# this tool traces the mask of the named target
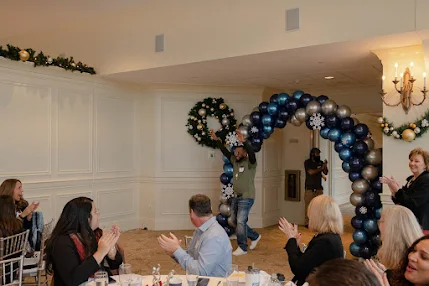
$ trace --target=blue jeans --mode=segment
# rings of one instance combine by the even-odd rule
[[[235,198],[231,200],[232,214],[233,218],[236,213],[237,225],[236,230],[237,240],[239,247],[244,251],[248,250],[247,240],[248,238],[253,241],[259,238],[259,234],[247,225],[248,217],[250,210],[254,203],[254,199],[248,198]]]

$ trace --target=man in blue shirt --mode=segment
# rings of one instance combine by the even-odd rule
[[[221,227],[212,213],[211,204],[210,199],[205,195],[199,194],[191,197],[189,201],[190,217],[191,221],[197,229],[195,230],[187,252],[180,247],[181,241],[172,233],[168,236],[162,235],[158,237],[158,241],[161,247],[181,265],[183,269],[190,269],[198,270],[199,275],[204,276],[225,277],[228,269],[232,262],[232,247],[228,236],[223,228]]]

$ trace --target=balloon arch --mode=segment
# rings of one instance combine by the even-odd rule
[[[324,95],[316,97],[301,91],[295,91],[291,97],[285,93],[271,95],[270,102],[262,102],[248,115],[244,116],[238,128],[242,133],[250,141],[255,152],[259,152],[264,140],[268,139],[276,128],[285,128],[287,121],[298,127],[305,122],[308,129],[320,131],[320,136],[335,143],[335,150],[343,162],[342,169],[349,174],[353,192],[350,197],[351,204],[355,206],[355,215],[350,222],[355,230],[353,234],[353,242],[350,246],[350,251],[353,256],[365,258],[369,258],[377,253],[380,243],[380,235],[377,222],[380,218],[382,206],[379,193],[383,192],[379,178],[382,173],[382,155],[380,149],[374,149],[374,142],[371,138],[367,125],[359,123],[356,119],[351,118],[351,109],[346,105],[338,106],[335,102]],[[223,185],[222,189],[221,202],[217,219],[229,235],[233,233],[236,226],[231,214],[230,199],[233,194],[233,168],[228,158],[224,157],[224,173],[220,176],[220,180]]]

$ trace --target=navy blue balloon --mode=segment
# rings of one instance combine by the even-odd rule
[[[355,134],[357,138],[361,139],[366,138],[369,132],[369,130],[366,124],[359,123],[354,127],[353,131]]]
[[[259,127],[258,126],[254,126],[251,128],[254,129],[249,131],[250,137],[255,138],[260,138],[261,134],[261,131]],[[254,127],[256,127],[256,128],[252,128]]]
[[[363,219],[356,216],[354,216],[351,221],[351,226],[352,224],[353,228],[358,229],[362,229],[363,227]]]
[[[372,235],[370,239],[371,244],[374,246],[379,247],[381,244],[381,238],[379,233],[375,233],[377,234]]]
[[[262,145],[253,145],[252,143],[252,148],[254,152],[259,152],[261,149]]]
[[[298,100],[294,98],[290,98],[287,102],[285,106],[289,113],[290,114],[294,113],[297,110],[299,106],[299,102]]]
[[[229,163],[225,163],[227,164],[224,164],[223,170],[225,174],[229,177],[232,177],[233,175],[233,165]]]
[[[281,106],[285,106],[290,96],[286,93],[279,93],[277,99],[277,103]]]
[[[263,128],[263,133],[272,134],[274,132],[274,128],[272,126],[268,125],[264,125]]]
[[[277,128],[283,128],[285,127],[287,122],[286,121],[279,118],[277,118],[274,125]]]
[[[339,141],[334,144],[334,148],[336,152],[340,152],[344,147],[344,146],[341,141]]]
[[[258,137],[252,137],[250,140],[252,145],[262,145],[263,141],[264,140]]]
[[[252,126],[259,125],[261,121],[261,116],[260,112],[256,111],[255,111],[250,114],[250,118],[252,122]]]
[[[352,157],[352,152],[349,148],[345,148],[343,149],[339,152],[339,156],[341,160],[345,162],[349,162],[351,157]],[[349,167],[350,169],[350,164]]]
[[[222,156],[223,162],[226,163],[230,163],[230,159],[225,156]]]
[[[276,103],[270,103],[267,108],[268,114],[272,115],[274,115],[272,116],[277,115],[278,111],[278,104]]]
[[[321,95],[319,96],[318,96],[316,100],[322,105],[325,101],[329,99],[326,95]]]
[[[382,218],[381,217],[382,212],[382,208],[380,207],[381,208],[377,208],[375,211],[375,217],[378,219]]]
[[[345,172],[349,173],[350,171],[350,166],[348,162],[344,161],[343,163],[342,161],[342,168]]]
[[[344,146],[349,147],[353,146],[355,144],[356,140],[356,136],[351,132],[346,132],[341,135],[341,141]]]
[[[225,226],[223,227],[228,236],[232,236],[230,235],[234,234],[234,230],[229,226]]]
[[[335,114],[331,114],[327,116],[326,115],[325,120],[326,126],[330,128],[334,128],[339,127],[340,120],[339,119]]]
[[[368,150],[368,145],[363,141],[357,141],[353,146],[353,148],[352,149],[355,154],[363,156]]]
[[[350,252],[353,256],[358,257],[360,257],[360,253],[361,247],[356,243],[354,242],[350,244]]]
[[[328,139],[328,136],[330,129],[326,127],[323,127],[320,132],[321,137],[325,139]]]
[[[378,193],[382,191],[382,185],[379,180],[378,178],[376,179],[375,180],[371,182],[371,188],[373,191]]]
[[[354,126],[354,122],[352,118],[350,117],[346,117],[342,119],[341,120],[340,125],[342,130],[344,131],[348,131],[352,129]]]
[[[220,177],[220,180],[222,184],[227,185],[229,182],[230,184],[230,178],[227,174],[223,173]]]
[[[374,252],[373,248],[372,248],[367,245],[363,245],[362,247],[361,245],[360,256],[361,257],[365,259],[367,259],[371,258],[373,252]]]
[[[269,138],[271,134],[269,133],[262,132],[262,138],[264,139],[268,139]]]
[[[285,107],[281,107],[279,108],[278,117],[280,119],[286,121],[289,119],[289,113],[286,109]]]
[[[224,227],[228,226],[228,217],[226,217],[219,213],[216,217],[216,219],[220,225]]]
[[[313,126],[311,126],[310,121],[310,119],[309,119],[307,120],[306,121],[306,127],[311,130],[313,130]]]
[[[365,230],[369,235],[374,234],[378,231],[378,227],[376,219],[365,219],[363,225]]]
[[[338,129],[331,129],[328,133],[328,139],[333,142],[335,142],[339,140],[340,140],[341,136],[341,131]]]
[[[261,114],[266,114],[268,113],[267,108],[269,103],[267,102],[263,102],[259,104],[259,110]]]
[[[278,94],[273,94],[270,98],[270,103],[278,103]]]
[[[380,197],[379,197],[378,193],[370,192],[366,192],[365,198],[366,204],[367,205],[373,207],[375,206],[379,206],[381,203]]]
[[[364,165],[364,159],[360,157],[356,157],[355,156],[351,157],[349,162],[351,171],[356,172],[360,172]]]
[[[272,126],[274,123],[273,117],[271,116],[272,115],[266,114],[262,116],[262,122],[264,126]]]
[[[349,180],[353,182],[361,178],[361,176],[360,172],[350,172],[349,175]]]
[[[365,206],[356,206],[355,211],[356,216],[363,218],[365,218],[369,216],[369,208]]]
[[[309,94],[304,94],[300,97],[300,101],[299,99],[301,105],[305,107],[309,102],[313,100],[313,97]]]
[[[356,229],[353,234],[353,239],[357,244],[361,245],[367,242],[368,237],[366,232],[364,230]]]
[[[304,92],[300,90],[296,90],[293,94],[293,98],[299,101],[301,97],[304,93]]]

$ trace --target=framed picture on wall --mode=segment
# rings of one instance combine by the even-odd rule
[[[300,170],[285,170],[285,200],[288,201],[300,201],[300,196],[301,198],[300,191]]]

